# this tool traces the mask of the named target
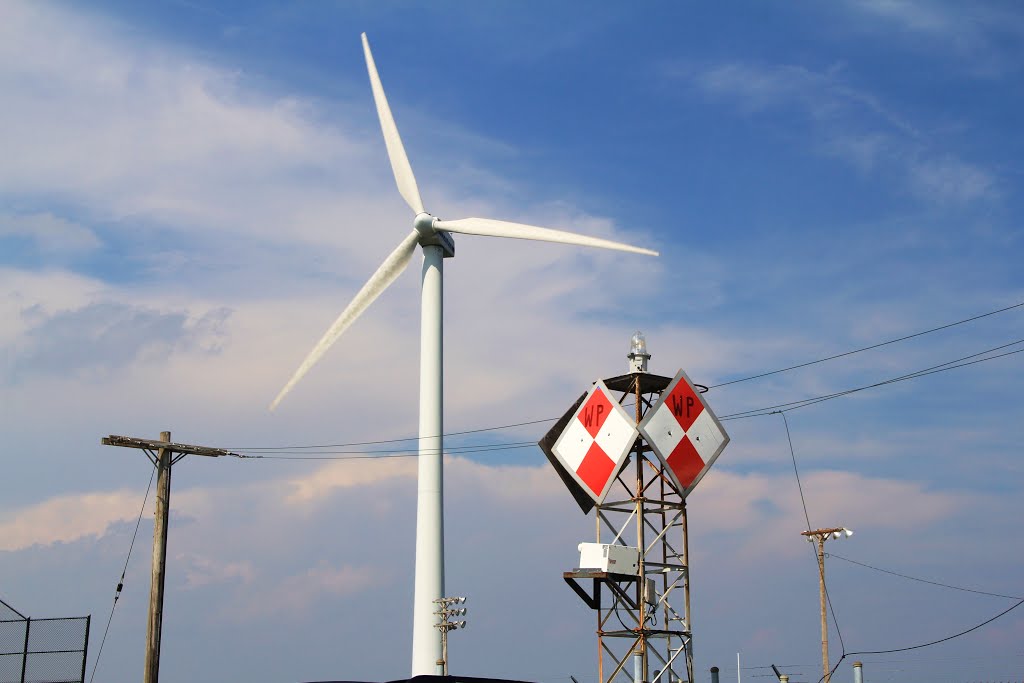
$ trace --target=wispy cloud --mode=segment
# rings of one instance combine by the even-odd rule
[[[957,26],[951,6],[936,2],[917,2],[913,0],[857,0],[849,5],[864,12],[889,19],[915,31],[936,34],[950,34]]]
[[[960,204],[998,197],[998,182],[992,172],[973,162],[965,161],[933,142],[914,124],[885,104],[876,95],[846,83],[842,64],[824,71],[815,71],[799,65],[762,65],[731,63],[712,67],[693,75],[698,86],[710,96],[732,102],[748,115],[775,114],[802,116],[810,126],[809,145],[819,153],[840,159],[866,175],[895,175],[908,193],[931,203]]]
[[[751,111],[776,107],[798,107],[815,120],[824,121],[833,120],[848,121],[852,114],[870,114],[890,127],[911,136],[919,135],[914,126],[883,105],[876,96],[846,84],[843,79],[844,65],[839,63],[824,71],[816,71],[800,65],[761,66],[741,63],[730,63],[717,66],[697,74],[696,79],[699,85],[710,93],[734,97],[741,106]]]
[[[988,2],[945,2],[921,0],[850,0],[844,4],[853,14],[871,20],[873,32],[882,27],[898,30],[902,35],[915,37],[922,47],[935,54],[939,59],[954,58],[959,69],[974,77],[995,78],[1020,69],[1022,65],[1018,56],[1001,48],[1000,44],[1009,39],[1011,44],[1018,44],[1024,35],[1024,17],[1010,5]]]
[[[910,163],[908,169],[913,191],[919,196],[926,199],[952,200],[956,202],[967,202],[996,196],[996,181],[993,175],[984,169],[974,164],[964,162],[951,155],[920,159]]]

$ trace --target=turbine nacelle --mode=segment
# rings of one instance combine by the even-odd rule
[[[435,227],[438,219],[427,212],[419,212],[414,219],[414,229],[420,236],[419,242],[420,247],[433,246],[441,246],[445,258],[455,257],[455,243],[450,233]]]

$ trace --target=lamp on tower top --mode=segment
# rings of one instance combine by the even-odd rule
[[[631,347],[628,355],[630,371],[632,373],[647,373],[647,363],[651,356],[647,350],[645,335],[640,331],[636,331],[631,338]]]

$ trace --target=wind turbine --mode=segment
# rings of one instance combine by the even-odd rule
[[[403,146],[376,68],[367,38],[363,32],[362,43],[373,94],[388,154],[399,192],[415,215],[412,230],[389,255],[330,327],[271,404],[272,411],[337,339],[407,267],[418,245],[422,250],[419,452],[412,666],[412,675],[440,674],[441,643],[434,627],[435,600],[444,596],[442,440],[443,426],[442,318],[443,308],[443,258],[454,256],[454,242],[451,233],[533,240],[602,248],[656,256],[657,252],[603,239],[535,226],[475,217],[453,220],[441,220],[425,211],[412,170]]]

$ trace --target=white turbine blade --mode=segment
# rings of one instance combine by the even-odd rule
[[[373,94],[387,150],[399,192],[415,213],[423,213],[424,209],[413,173],[395,123],[375,65],[366,34],[364,32],[361,37]]]
[[[385,260],[327,331],[275,399],[270,406],[270,411],[274,410],[281,401],[339,337],[366,309],[405,269],[409,263],[421,235],[414,229]]]
[[[471,217],[452,221],[434,221],[434,228],[455,233],[543,241],[616,250],[654,256],[659,256],[658,252],[608,240],[548,228],[496,220]]]

